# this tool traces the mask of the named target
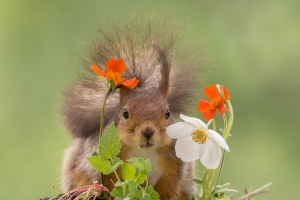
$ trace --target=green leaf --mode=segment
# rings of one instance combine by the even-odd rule
[[[131,196],[132,198],[137,199],[141,199],[143,196],[143,192],[140,190],[136,190],[138,189],[131,191],[130,190]]]
[[[125,163],[123,164],[122,165],[122,171],[121,169],[122,176],[124,180],[133,180],[135,176],[136,172],[136,168],[133,165]]]
[[[116,198],[117,197],[123,197],[123,188],[120,186],[118,186],[114,188],[110,193],[110,195]]]
[[[122,197],[117,197],[113,200],[124,200],[124,198]]]
[[[145,162],[145,168],[147,173],[150,173],[148,172],[152,171],[152,167],[151,163],[149,159],[146,159]]]
[[[145,183],[144,182],[147,178],[147,172],[144,168],[144,170],[141,170],[137,172],[135,177],[134,178],[135,182],[139,184]]]
[[[149,186],[145,189],[145,191],[148,195],[149,194],[152,200],[158,200],[159,198],[159,194],[155,191],[151,185]]]
[[[140,200],[152,200],[151,196],[149,194],[145,194]]]
[[[106,159],[99,155],[98,156],[94,156],[86,158],[88,159],[88,160],[94,168],[100,172],[104,173],[102,174],[107,174],[107,173],[111,168],[111,163]]]
[[[125,184],[126,186],[126,183],[124,182],[117,181],[115,184],[115,188],[117,186],[121,186],[121,187]]]
[[[107,174],[109,174],[116,170],[122,163],[123,165],[123,162],[120,158],[116,157],[115,157],[112,162],[111,164],[111,168],[108,170]]]
[[[130,190],[128,191],[135,190],[136,190],[138,186],[136,182],[132,181],[128,181],[126,185],[128,186],[126,187]]]
[[[143,170],[145,168],[144,165],[144,159],[140,158],[132,157],[134,158],[130,158],[128,161],[128,162],[138,169],[141,170]]]
[[[113,121],[105,131],[101,138],[100,143],[99,150],[100,154],[103,158],[110,159],[115,157],[119,154],[121,147],[120,139],[118,135],[117,128],[115,127]]]
[[[144,168],[147,172],[147,173],[151,171],[152,169],[151,163],[149,159],[137,158],[133,157],[135,158],[131,158],[127,161],[138,169],[140,170],[144,170]]]
[[[133,181],[128,181],[127,184],[128,189],[130,194],[130,198],[131,197],[135,199],[139,199],[143,197],[143,193],[142,191],[137,189],[138,187],[137,183],[136,183]]]
[[[202,179],[196,178],[192,179],[192,181],[193,181],[197,184],[202,185]]]

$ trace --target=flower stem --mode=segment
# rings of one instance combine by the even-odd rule
[[[104,99],[102,106],[101,114],[100,123],[100,131],[99,144],[100,147],[100,140],[102,136],[104,127],[104,118],[105,118],[104,116],[106,101],[110,94],[111,94],[112,90],[110,87]]]
[[[206,185],[208,185],[207,180],[208,169],[207,171],[206,167],[204,173],[202,180],[202,185],[203,193],[201,197],[201,200],[205,200],[206,198]]]
[[[214,189],[217,185],[219,181],[223,167],[225,159],[225,154],[226,152],[223,148],[222,152],[222,156],[221,163],[219,169],[219,170],[216,181],[214,187]]]
[[[214,184],[216,176],[216,171],[217,173],[218,168],[213,170],[212,170],[211,174],[212,172],[212,177],[210,183],[208,191],[208,197],[207,195],[208,199],[207,197],[208,200],[211,199],[213,188],[214,190],[215,182]]]
[[[223,137],[226,142],[227,140],[229,135],[232,127],[234,117],[233,113],[233,109],[231,104],[229,100],[228,100],[225,102],[227,107],[229,110],[229,118],[226,128],[225,126]]]
[[[104,120],[105,116],[104,118],[105,109],[106,101],[110,94],[111,94],[112,90],[110,87],[103,101],[101,113],[100,122],[100,131],[99,138],[98,147],[98,151],[99,153],[99,149],[100,145],[103,132],[104,126]],[[102,172],[100,175],[100,184],[104,184],[104,177]]]
[[[222,171],[225,159],[225,154],[226,152],[223,148],[222,152],[222,156],[220,164],[218,168],[219,169],[217,177],[214,188],[216,187],[219,181]],[[225,130],[227,126],[228,122],[226,115],[223,115],[224,123],[224,127],[225,127],[223,131],[223,138],[225,134]]]
[[[207,194],[208,195],[203,198],[208,200],[213,198],[211,196],[214,189],[217,185],[220,178],[224,163],[225,159],[225,150],[223,150],[222,153],[221,163],[220,163],[219,167],[213,170],[209,173],[210,175],[208,183],[204,186],[207,187],[208,187]],[[227,140],[229,135],[232,127],[233,121],[233,109],[231,104],[229,100],[228,100],[225,102],[227,107],[229,110],[229,117],[228,121],[227,118],[224,120],[225,124],[224,123],[225,129],[224,127],[223,137],[226,142]],[[215,131],[216,127],[216,124],[214,123],[213,124],[213,128]],[[212,121],[214,122],[216,121]]]
[[[231,104],[229,100],[227,100],[226,103],[226,105],[229,110],[229,119],[227,120],[226,116],[224,122],[225,122],[225,126],[224,124],[225,127],[224,129],[223,136],[224,140],[227,141],[229,135],[232,127],[233,121],[233,109]],[[221,163],[217,169],[215,169],[215,173],[218,169],[218,172],[216,180],[214,184],[214,188],[216,187],[220,178],[222,171],[225,159],[225,155],[226,151],[224,150],[223,149],[222,154]],[[212,177],[215,178],[215,177],[216,176]],[[214,182],[214,179],[213,180]]]

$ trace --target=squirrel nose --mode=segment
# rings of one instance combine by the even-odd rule
[[[141,131],[144,136],[148,139],[150,139],[153,134],[154,134],[155,130],[154,130],[151,128],[148,127],[146,128],[145,129]]]

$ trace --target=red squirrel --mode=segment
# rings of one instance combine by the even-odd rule
[[[132,157],[148,158],[152,165],[152,170],[148,176],[149,184],[153,186],[163,200],[177,197],[181,199],[187,197],[196,191],[192,180],[194,176],[194,162],[186,163],[177,158],[174,149],[175,141],[167,136],[166,127],[175,122],[174,117],[181,113],[187,113],[189,106],[195,107],[194,98],[199,93],[201,86],[202,69],[207,63],[188,46],[185,48],[175,49],[175,43],[178,33],[178,26],[168,25],[165,21],[156,23],[151,19],[145,22],[132,19],[118,23],[111,22],[106,26],[101,27],[98,31],[98,35],[93,41],[87,52],[87,58],[82,59],[84,66],[92,73],[88,67],[95,62],[104,72],[106,62],[112,58],[125,60],[127,68],[123,75],[126,80],[135,77],[140,81],[136,89],[131,90],[121,86],[108,98],[105,110],[105,127],[114,121],[121,140],[122,146],[119,157],[124,161]],[[79,77],[70,88],[65,91],[65,98],[62,110],[65,125],[72,136],[71,146],[65,151],[62,172],[62,186],[66,191],[90,184],[100,179],[100,174],[90,164],[87,160],[97,150],[98,146],[101,106],[108,87],[104,78],[92,74]],[[116,177],[112,174],[104,177],[104,185],[110,190],[114,189],[111,180],[116,181]]]

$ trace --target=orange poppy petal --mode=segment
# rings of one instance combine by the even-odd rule
[[[223,106],[224,107],[220,107],[219,110],[220,115],[221,117],[224,113],[224,112],[228,111],[228,108],[227,108]]]
[[[218,89],[216,85],[211,85],[207,87],[206,87],[204,91],[205,94],[208,98],[212,98],[218,95]]]
[[[121,83],[121,85],[122,85],[130,89],[133,89],[138,85],[139,81],[139,80],[135,78],[131,78],[133,79],[126,80]]]
[[[210,106],[209,102],[205,100],[202,100],[198,102],[198,111],[201,112],[205,112],[209,110],[210,110]]]
[[[118,73],[123,74],[126,68],[126,66],[125,62],[121,59],[117,60],[115,58],[111,58],[113,59],[108,60],[106,64],[106,70],[109,71],[117,72]]]
[[[215,112],[214,110],[210,110],[208,111],[204,113],[203,113],[202,117],[209,121],[210,120],[214,118]]]
[[[102,71],[100,69],[96,64],[92,64],[90,67],[94,72],[96,74],[99,76],[107,77],[106,76],[106,74]]]
[[[226,87],[224,86],[222,86],[222,89],[226,100],[229,100],[230,98],[230,94]]]

